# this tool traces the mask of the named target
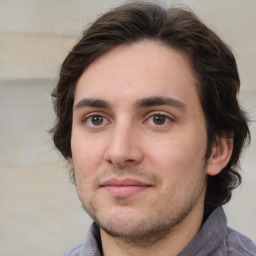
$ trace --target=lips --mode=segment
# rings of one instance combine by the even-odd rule
[[[123,197],[123,198],[127,197],[131,197],[136,195],[152,187],[150,184],[147,184],[138,180],[132,179],[122,179],[124,180],[116,179],[111,179],[102,183],[100,186],[102,188],[110,195],[114,197]]]

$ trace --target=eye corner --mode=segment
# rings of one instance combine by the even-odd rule
[[[81,118],[81,125],[87,129],[91,130],[104,129],[104,127],[105,127],[112,123],[111,122],[110,120],[105,114],[96,112],[92,112],[85,115]]]
[[[175,118],[169,114],[168,114],[164,112],[152,112],[148,114],[145,121],[144,120],[145,125],[147,123],[152,126],[157,127],[165,127],[167,126],[174,121],[175,121]]]

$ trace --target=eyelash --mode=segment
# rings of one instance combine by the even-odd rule
[[[99,129],[111,123],[103,114],[99,113],[94,113],[89,115],[88,115],[82,119],[82,124],[84,124],[89,127],[87,128],[94,129]],[[164,113],[158,112],[156,112],[147,116],[145,121],[142,123],[144,124],[148,123],[150,126],[159,127],[164,127],[168,125],[170,123],[175,120],[174,118]],[[93,122],[92,118],[97,118],[97,117],[102,119],[102,123],[99,123],[99,125],[96,125],[91,122]],[[163,123],[157,124],[153,121],[157,121],[158,120],[153,120],[153,118],[159,117],[164,118]],[[163,120],[159,120],[160,122]]]
[[[82,119],[82,124],[86,124],[88,126],[92,129],[99,128],[101,127],[108,122],[109,122],[107,118],[103,115],[101,114],[94,113],[90,115],[85,117],[85,118]],[[91,122],[93,121],[92,118],[98,118],[96,117],[101,118],[102,118],[102,123],[100,123],[99,125],[95,125]],[[90,125],[89,123],[90,121]]]
[[[150,119],[152,119],[152,121],[151,125],[154,126],[158,127],[162,127],[167,125],[171,122],[174,121],[174,118],[173,118],[166,114],[165,113],[157,112],[158,113],[154,113],[149,116],[146,120],[145,122],[149,122]],[[159,124],[153,123],[154,122],[153,118],[155,118],[158,117],[164,118],[164,122],[163,124]]]

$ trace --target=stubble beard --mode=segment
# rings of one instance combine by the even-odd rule
[[[179,225],[193,210],[198,204],[200,200],[204,196],[206,187],[206,175],[203,175],[204,171],[202,169],[202,173],[194,185],[196,188],[189,194],[189,198],[178,208],[174,206],[168,213],[162,210],[161,205],[156,202],[152,209],[152,213],[139,219],[133,220],[128,219],[125,223],[122,219],[119,224],[118,216],[108,218],[104,215],[103,217],[98,214],[100,207],[92,200],[86,204],[81,200],[83,208],[102,230],[111,237],[115,239],[118,244],[126,244],[127,246],[142,247],[150,246],[163,239],[170,233],[174,233]],[[129,199],[120,199],[118,202],[120,206],[126,206]],[[164,201],[168,203],[168,199]]]

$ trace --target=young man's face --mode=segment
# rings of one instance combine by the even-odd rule
[[[196,89],[196,80],[186,58],[178,52],[154,42],[144,41],[130,45],[117,47],[96,60],[88,67],[79,79],[75,93],[71,144],[73,164],[77,189],[82,204],[91,217],[109,234],[126,237],[139,236],[145,236],[150,233],[173,229],[195,211],[202,211],[205,191],[206,171],[205,155],[207,144],[207,137],[205,125],[205,120]]]

